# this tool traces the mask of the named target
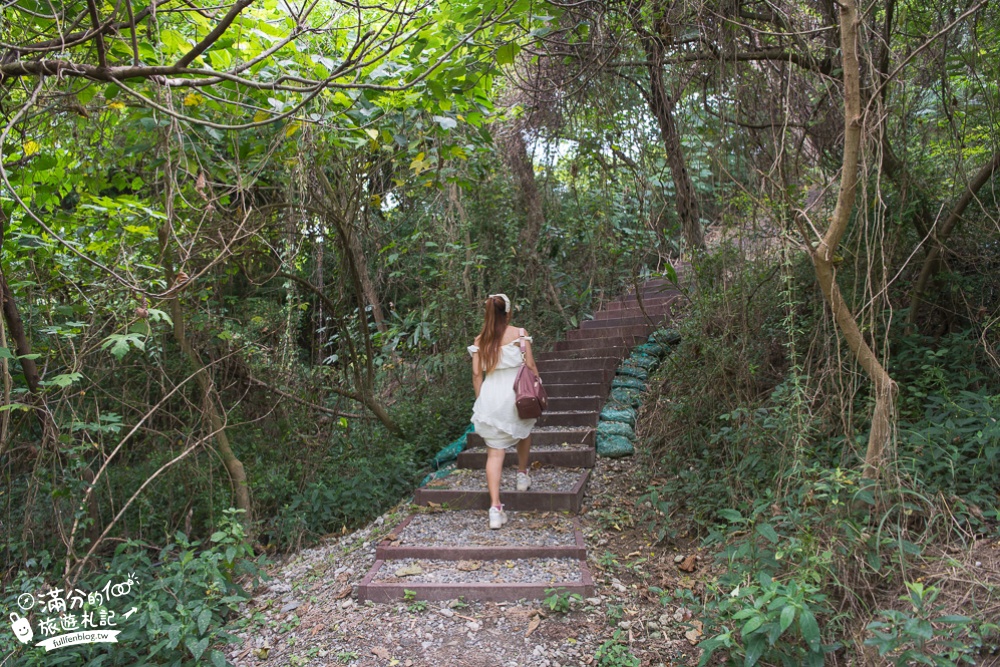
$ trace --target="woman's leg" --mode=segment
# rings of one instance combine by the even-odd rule
[[[506,450],[492,447],[487,447],[488,455],[486,465],[486,475],[487,485],[491,501],[491,506],[500,507],[500,486],[503,463],[505,458]]]
[[[521,440],[517,443],[518,466],[518,472],[527,472],[529,462],[529,458],[531,439],[530,434],[528,437]]]

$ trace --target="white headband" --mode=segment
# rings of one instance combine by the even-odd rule
[[[494,297],[498,297],[502,298],[505,304],[505,313],[510,313],[510,300],[507,295],[502,293],[492,294],[488,296],[488,301]]]

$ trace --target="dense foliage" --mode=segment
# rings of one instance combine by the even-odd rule
[[[961,619],[943,608],[951,592],[929,563],[950,548],[969,553],[998,530],[1000,254],[996,171],[1000,165],[1000,14],[994,4],[885,0],[856,10],[854,1],[397,2],[105,2],[15,0],[0,15],[0,288],[4,311],[0,329],[0,573],[6,604],[45,582],[101,588],[111,572],[134,571],[149,581],[132,644],[155,664],[223,663],[226,615],[260,573],[261,557],[357,527],[404,497],[424,476],[429,458],[466,427],[472,399],[464,347],[476,333],[484,296],[504,290],[515,302],[515,316],[544,346],[634,281],[681,263],[688,296],[682,346],[667,364],[641,430],[650,446],[647,525],[658,540],[704,539],[721,550],[730,573],[700,600],[714,658],[753,664],[819,664],[829,652],[958,665],[995,640],[995,618]],[[974,613],[996,607],[998,581],[976,577]],[[87,659],[129,662],[133,654],[93,652]],[[21,649],[3,625],[0,656]]]

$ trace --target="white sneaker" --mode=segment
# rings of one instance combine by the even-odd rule
[[[527,472],[518,471],[516,478],[516,490],[520,492],[529,490],[531,486],[531,481],[530,477]]]
[[[502,508],[491,507],[489,510],[489,529],[498,529],[507,522],[508,519],[506,514]]]

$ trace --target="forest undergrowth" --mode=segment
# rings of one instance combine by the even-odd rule
[[[698,594],[686,589],[661,592],[665,601],[697,607],[704,629],[702,664],[829,665],[932,665],[995,664],[1000,658],[1000,505],[996,481],[1000,476],[1000,381],[974,326],[931,337],[904,336],[901,328],[891,330],[892,372],[900,386],[895,450],[878,480],[862,477],[868,392],[829,370],[838,357],[821,346],[830,323],[809,292],[814,289],[806,264],[774,260],[751,261],[725,249],[698,266],[698,285],[678,326],[684,340],[655,378],[639,432],[648,445],[642,522],[661,546],[699,540],[725,572]],[[990,294],[994,278],[985,278],[979,293]]]

